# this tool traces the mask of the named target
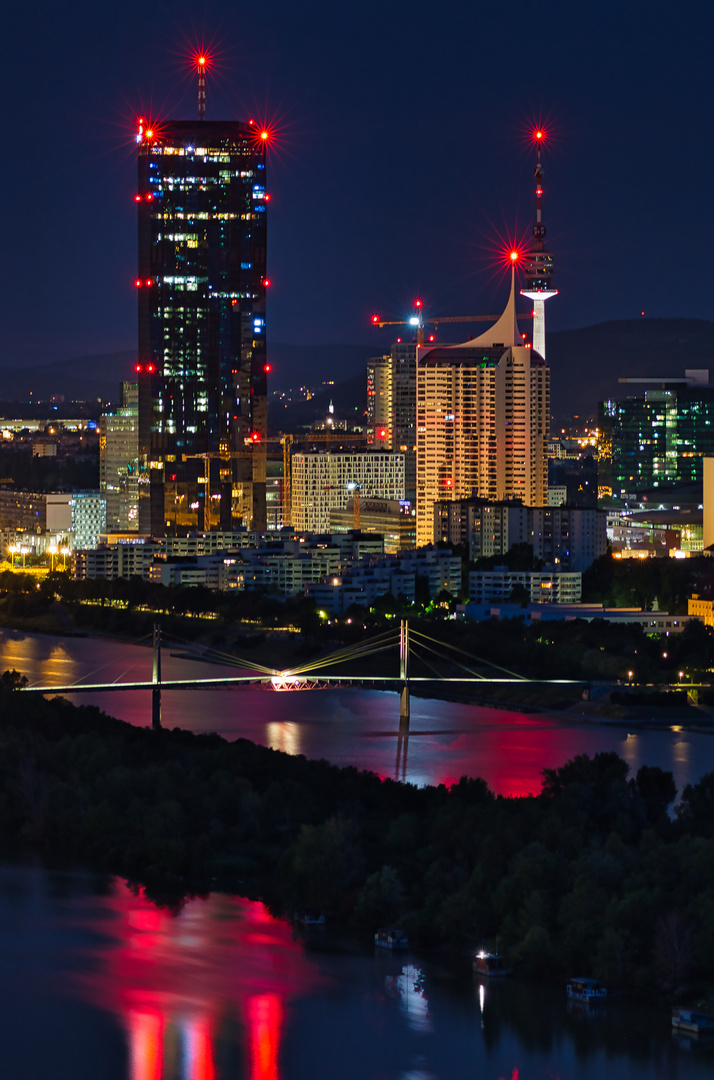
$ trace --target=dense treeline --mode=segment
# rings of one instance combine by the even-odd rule
[[[420,942],[475,946],[496,939],[524,971],[545,974],[593,974],[613,985],[665,990],[714,971],[714,773],[685,790],[674,820],[667,812],[676,795],[672,775],[646,766],[629,780],[627,764],[613,753],[579,757],[557,770],[545,770],[542,791],[536,798],[496,798],[481,779],[463,779],[452,787],[415,787],[269,750],[241,740],[229,744],[216,736],[133,728],[90,708],[31,697],[12,689],[14,678],[6,673],[0,693],[0,841],[16,850],[32,850],[61,863],[79,863],[142,881],[154,895],[219,888],[264,897],[277,911],[313,910],[367,932],[384,923],[398,922]]]

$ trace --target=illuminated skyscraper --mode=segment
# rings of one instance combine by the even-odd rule
[[[100,492],[106,501],[106,525],[109,532],[136,532],[138,528],[138,388],[137,382],[122,382],[120,407],[112,413],[102,415],[99,422],[100,442]]]
[[[413,502],[416,494],[416,359],[417,345],[412,342],[408,343],[398,342],[392,346],[389,354],[367,361],[368,417],[369,437],[372,444],[377,448],[405,454],[405,482],[406,498]]]
[[[267,411],[265,320],[267,203],[265,166],[267,134],[252,123],[187,121],[151,123],[143,118],[138,127],[138,257],[139,359],[135,369],[139,383],[139,531],[175,535],[193,530],[230,529],[240,524],[261,530],[266,528],[265,502]]]
[[[493,327],[483,335],[454,346],[417,349],[416,415],[417,419],[417,546],[434,542],[434,511],[436,502],[459,500],[474,495],[490,500],[519,499],[527,506],[547,505],[548,446],[550,409],[550,370],[537,351],[521,344],[515,313],[515,278],[512,270],[511,290],[507,308]]]

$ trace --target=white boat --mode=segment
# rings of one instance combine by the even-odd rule
[[[600,981],[589,978],[572,978],[567,985],[567,994],[568,998],[578,1001],[582,1001],[590,1004],[605,1001],[607,997],[607,989]]]
[[[488,977],[497,977],[511,975],[513,972],[513,968],[507,965],[503,956],[481,950],[473,956],[473,968],[475,973],[481,976]]]
[[[708,1034],[714,1034],[714,1013],[705,1009],[701,1006],[696,1006],[692,1008],[674,1008],[672,1015],[672,1025],[675,1032],[684,1032],[697,1035]]]
[[[374,934],[374,944],[379,947],[394,950],[403,950],[408,948],[408,940],[403,931],[393,928],[381,928]]]

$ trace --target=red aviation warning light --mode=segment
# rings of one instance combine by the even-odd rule
[[[266,374],[271,372],[272,370],[272,365],[269,363],[265,363],[263,367],[263,370]]]
[[[515,264],[520,258],[520,251],[513,249],[509,253],[509,258],[511,262]]]
[[[271,286],[271,279],[266,277],[263,281],[263,285],[267,288]]]
[[[142,365],[140,364],[136,364],[134,368],[135,373],[137,373],[137,374],[142,372]]]
[[[191,56],[192,65],[198,76],[198,111],[200,120],[205,120],[206,96],[206,72],[211,68],[211,54],[202,47],[196,49]]]
[[[254,443],[260,442],[261,437],[260,432],[256,430],[253,430],[250,435],[250,440]]]
[[[375,314],[371,316],[371,321],[373,325],[379,325],[380,320],[378,315]]]
[[[415,308],[421,308],[422,306],[422,301],[419,299],[415,299],[414,304]]]

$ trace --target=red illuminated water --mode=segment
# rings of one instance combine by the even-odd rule
[[[505,979],[501,986],[476,982],[466,956],[446,962],[414,954],[377,955],[373,949],[330,938],[330,928],[313,933],[311,947],[256,902],[219,896],[188,901],[178,913],[158,909],[119,879],[97,882],[88,876],[0,866],[0,1055],[3,1076],[17,1080],[393,1080],[527,1080],[706,1080],[714,1068],[712,1050],[673,1039],[668,1012],[641,1007],[621,998],[600,1012],[569,1011],[563,987]]]
[[[450,783],[464,775],[483,777],[496,793],[518,795],[540,790],[541,769],[557,767],[576,754],[616,750],[635,772],[643,763],[672,770],[679,790],[714,768],[714,735],[671,728],[628,731],[626,727],[584,723],[568,718],[516,712],[413,697],[409,737],[398,739],[398,695],[376,691],[328,690],[279,693],[268,689],[244,689],[163,691],[163,726],[179,726],[196,732],[215,731],[229,739],[245,737],[278,750],[360,767],[418,784]],[[75,681],[125,681],[151,679],[151,649],[102,639],[46,637],[0,632],[0,670],[13,667],[27,675],[31,682],[69,684]],[[93,704],[132,724],[150,724],[150,694],[144,690],[75,695],[77,703]],[[165,649],[162,662],[164,678],[214,677],[225,669],[168,655]]]

